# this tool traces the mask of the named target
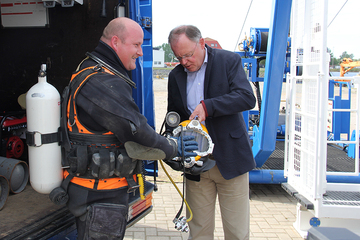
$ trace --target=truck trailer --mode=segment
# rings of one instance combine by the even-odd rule
[[[35,191],[28,180],[31,175],[29,171],[28,147],[26,143],[26,134],[27,126],[25,97],[30,88],[38,82],[38,73],[41,65],[46,65],[47,82],[53,86],[60,94],[68,84],[72,74],[80,62],[86,57],[85,53],[92,50],[96,47],[104,28],[112,18],[123,16],[131,18],[140,24],[144,31],[143,57],[137,59],[137,68],[131,72],[131,77],[138,87],[134,89],[133,96],[141,111],[146,117],[150,125],[155,129],[153,101],[152,90],[152,21],[151,0],[144,1],[134,0],[105,0],[101,1],[91,0],[60,0],[48,1],[6,0],[1,2],[0,55],[0,80],[1,86],[0,102],[1,138],[0,151],[0,239],[61,239],[65,237],[76,240],[76,232],[75,219],[65,206],[52,203],[48,194],[42,194]],[[152,209],[152,195],[155,185],[145,180],[145,199],[141,199],[138,191],[130,195],[128,223],[128,228],[149,213]],[[145,173],[152,175],[156,174],[156,162],[145,161]]]

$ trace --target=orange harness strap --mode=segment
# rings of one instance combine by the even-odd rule
[[[86,127],[82,125],[78,118],[77,114],[77,110],[75,101],[75,97],[82,86],[90,77],[96,74],[101,73],[99,72],[93,72],[85,77],[80,83],[77,87],[73,95],[70,94],[69,99],[67,105],[67,117],[68,121],[67,126],[70,132],[74,131],[73,130],[73,125],[76,125],[78,133],[90,134],[94,134],[93,132],[89,131]],[[71,82],[73,81],[75,77],[79,75],[80,73],[85,71],[89,69],[93,69],[95,67],[91,66],[93,67],[88,67],[83,69],[80,71],[73,74],[71,78]],[[69,122],[70,114],[72,108],[74,120],[73,118],[73,120],[75,122],[71,123]],[[115,75],[107,69],[105,68],[101,68],[105,71],[103,72],[113,75]],[[110,135],[113,133],[109,131],[109,132],[101,134],[104,135]]]
[[[73,183],[90,189],[99,190],[108,190],[115,189],[127,186],[129,186],[125,177],[121,178],[119,177],[104,179],[92,179],[76,177],[73,177],[71,181]],[[65,170],[63,174],[64,174],[64,179],[69,175],[68,171]],[[136,182],[136,176],[134,173],[134,179]]]
[[[128,186],[128,183],[125,177],[120,178],[120,177],[109,178],[105,179],[93,179],[77,177],[74,176],[70,182],[86,188],[97,190],[106,190],[115,189]],[[74,118],[75,122],[71,124],[76,124],[79,133],[88,134],[94,134],[81,124],[77,117],[76,107],[74,99],[80,88],[91,76],[99,72],[95,72],[85,77],[79,85],[75,91],[73,95],[70,96],[67,105],[67,117],[69,118],[70,109],[70,105],[73,104]],[[81,72],[94,67],[88,67],[72,75],[71,81]],[[115,75],[110,71],[104,67],[103,68],[105,73]],[[70,132],[72,132],[72,125],[68,122],[67,126]],[[63,174],[64,174],[64,180],[69,174],[69,172],[65,170]],[[114,133],[108,132],[101,135],[110,135]],[[133,176],[135,183],[136,181],[136,173]]]

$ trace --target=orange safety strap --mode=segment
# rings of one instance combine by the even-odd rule
[[[126,178],[124,177],[121,178],[119,177],[104,179],[92,179],[76,177],[73,177],[71,181],[73,183],[90,189],[99,190],[108,190],[115,189],[123,187],[128,186],[128,184]],[[64,171],[64,179],[69,175],[68,171]],[[136,175],[134,173],[133,177],[136,182]]]
[[[73,183],[90,189],[99,190],[106,190],[115,189],[123,187],[128,186],[128,183],[125,177],[120,178],[120,177],[109,178],[105,179],[92,179],[76,177],[73,177],[71,181]],[[67,116],[69,119],[70,104],[73,104],[74,117],[75,123],[80,133],[90,134],[94,134],[86,129],[79,121],[77,117],[75,103],[74,99],[77,93],[81,86],[85,83],[88,78],[94,74],[99,73],[96,72],[89,75],[81,82],[79,86],[76,90],[73,96],[69,96],[69,101],[67,107]],[[111,71],[103,67],[103,68],[106,73],[114,75]],[[80,71],[72,75],[71,81],[78,75],[81,71]],[[72,130],[72,126],[68,121],[68,126],[70,133]],[[69,175],[68,171],[64,171],[64,179]],[[109,135],[114,133],[108,132],[102,135]],[[133,177],[136,182],[136,174],[134,174]],[[82,70],[82,71],[88,69],[94,67],[89,67]]]
[[[85,78],[79,85],[77,89],[75,91],[73,96],[70,96],[68,101],[67,108],[67,118],[69,119],[70,108],[70,104],[73,104],[74,118],[74,122],[72,123],[67,122],[69,123],[67,125],[70,132],[72,132],[72,126],[75,124],[77,127],[79,133],[90,134],[95,134],[87,129],[86,127],[82,125],[78,119],[77,114],[75,101],[74,100],[76,95],[81,87],[87,80],[89,78],[95,74],[99,73],[100,72],[95,72],[91,74],[90,74],[87,76]],[[94,68],[93,65],[92,67],[88,67],[80,71],[73,74],[71,78],[71,81],[74,81],[73,80],[79,73],[88,69]],[[114,74],[107,69],[103,67],[104,72],[114,75]],[[110,132],[103,133],[102,135],[110,135],[114,133]]]

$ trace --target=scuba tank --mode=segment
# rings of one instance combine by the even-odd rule
[[[63,179],[61,159],[61,147],[59,143],[60,111],[60,95],[56,88],[47,82],[46,73],[46,65],[42,63],[38,78],[38,83],[29,89],[26,96],[26,104],[27,126],[26,140],[28,145],[30,181],[32,188],[36,191],[43,194],[48,194],[55,188],[60,186]]]

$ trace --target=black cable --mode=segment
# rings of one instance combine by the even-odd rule
[[[183,159],[181,159],[183,166],[183,173],[184,171],[183,178],[183,188],[182,201],[181,206],[178,212],[175,217],[177,219],[179,219],[182,212],[185,200],[184,194],[185,192],[185,166],[184,161],[185,157],[184,153],[183,136],[183,126],[180,125],[180,140],[182,156],[180,157]],[[163,129],[165,125],[166,121],[166,119],[165,118],[161,126],[160,131],[160,135],[164,135],[166,131],[163,132]],[[154,174],[154,182],[156,178],[155,177],[155,171]]]
[[[183,188],[182,201],[181,206],[175,218],[178,219],[179,219],[180,216],[183,208],[184,203],[185,183],[185,166],[184,161],[185,157],[184,154],[183,137],[183,126],[181,126],[180,136],[180,140],[182,153],[183,171],[184,172],[183,177]]]
[[[162,135],[164,134],[163,129],[165,125],[166,121],[166,118],[165,118],[162,124],[160,129],[159,134]]]
[[[91,53],[89,52],[87,52],[86,55],[87,56],[99,64],[106,68],[113,73],[124,80],[127,83],[131,86],[136,89],[136,83],[134,82],[129,78],[102,60]]]
[[[158,169],[158,165],[156,160],[154,163],[154,176],[153,174],[154,180],[154,191],[156,192],[158,189],[156,181],[156,169]],[[163,133],[163,129],[165,125],[166,120],[164,119],[163,123],[162,124],[160,129],[159,134],[166,137],[165,134],[165,130]]]
[[[156,181],[156,170],[158,169],[157,164],[158,166],[157,161],[154,161],[154,190],[155,192],[158,191],[158,187]]]
[[[258,105],[258,110],[259,112],[258,117],[255,122],[254,124],[258,126],[259,126],[260,119],[261,109],[261,102],[262,102],[260,89],[259,82],[252,82],[253,84],[256,88],[256,94]]]

